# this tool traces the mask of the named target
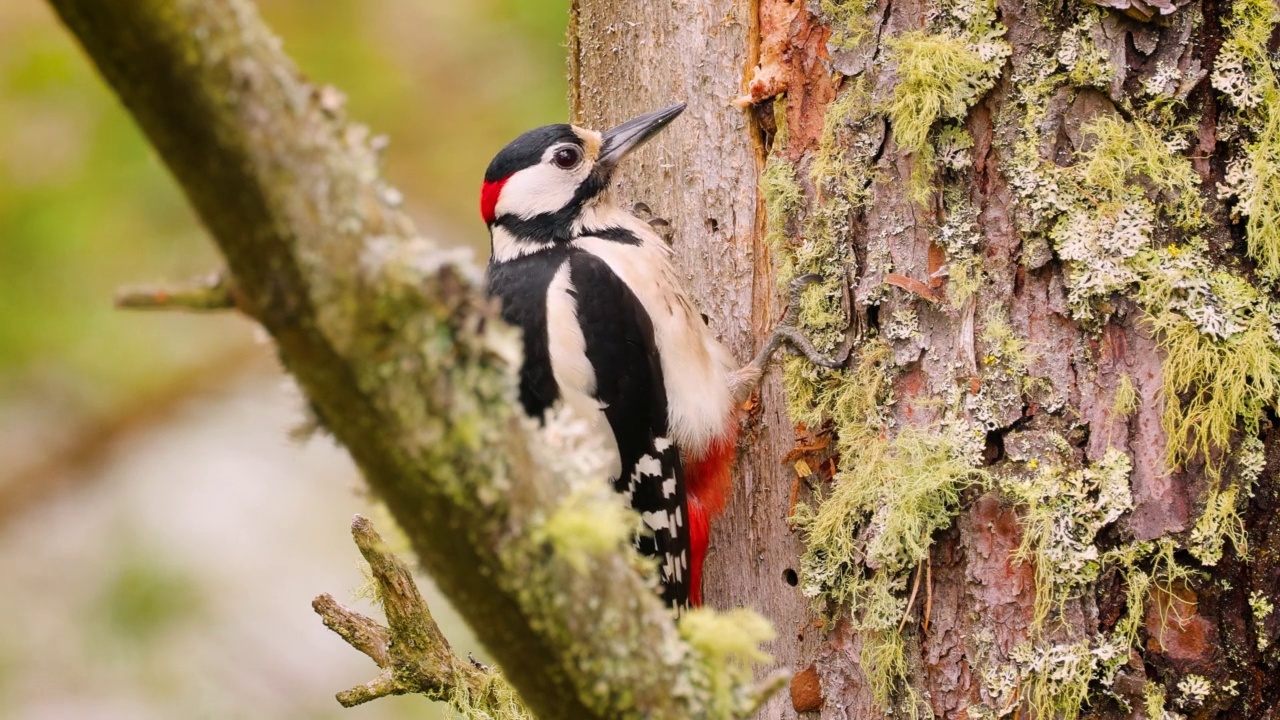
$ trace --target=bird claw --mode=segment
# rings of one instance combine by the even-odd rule
[[[669,221],[661,217],[655,216],[650,206],[643,202],[637,202],[632,207],[632,214],[647,223],[667,245],[672,245],[674,238],[674,230]]]
[[[784,343],[788,344],[797,352],[814,364],[829,369],[838,369],[844,366],[852,350],[855,338],[851,335],[833,356],[823,355],[800,330],[798,326],[802,294],[807,287],[822,279],[821,274],[811,273],[794,278],[789,285],[789,302],[787,310],[759,352],[752,361],[738,371],[739,380],[735,385],[735,396],[743,400],[758,384],[774,353]]]

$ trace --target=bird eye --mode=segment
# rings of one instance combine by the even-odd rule
[[[566,146],[556,151],[551,160],[559,167],[566,170],[575,167],[581,161],[581,153],[575,146]]]

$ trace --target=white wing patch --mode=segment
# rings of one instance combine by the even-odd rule
[[[621,462],[617,443],[603,410],[603,404],[593,397],[596,389],[596,378],[593,366],[586,354],[586,341],[577,318],[577,301],[571,293],[570,264],[566,261],[554,275],[549,285],[546,302],[549,354],[553,376],[559,388],[563,401],[571,407],[577,415],[588,422],[601,439],[601,444],[612,456],[609,466],[610,477],[617,477],[621,471]]]

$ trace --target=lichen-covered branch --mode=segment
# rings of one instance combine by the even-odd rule
[[[354,648],[368,656],[382,671],[374,680],[339,693],[336,699],[347,708],[388,695],[416,693],[447,702],[461,711],[482,711],[495,720],[514,720],[530,717],[500,673],[459,659],[453,653],[447,640],[435,622],[406,565],[391,553],[369,519],[357,515],[352,523],[352,534],[356,544],[369,566],[376,593],[387,619],[388,627],[340,605],[327,593],[316,598],[312,605],[327,626]]]
[[[539,718],[730,717],[748,713],[756,690],[726,668],[751,662],[759,628],[745,622],[721,622],[717,643],[687,643],[651,589],[652,572],[638,572],[618,500],[573,447],[573,423],[555,421],[539,437],[519,412],[513,388],[518,339],[498,322],[470,264],[419,236],[379,173],[380,143],[362,126],[345,121],[339,95],[306,82],[247,0],[141,0],[129,3],[50,0],[132,114],[179,182],[221,249],[236,285],[238,307],[261,323],[276,341],[281,359],[311,400],[319,420],[351,452],[374,492],[386,502],[424,565],[495,657],[524,702]],[[597,531],[582,538],[556,530],[592,518]],[[571,447],[548,448],[557,439]]]

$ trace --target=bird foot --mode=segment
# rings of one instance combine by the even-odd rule
[[[839,369],[847,361],[855,340],[852,334],[833,356],[823,355],[798,328],[801,296],[805,288],[822,278],[817,274],[808,274],[796,278],[790,283],[788,309],[756,356],[747,364],[735,372],[733,387],[735,399],[740,402],[744,402],[757,387],[774,354],[781,345],[788,344],[797,352],[816,365],[830,369]]]

